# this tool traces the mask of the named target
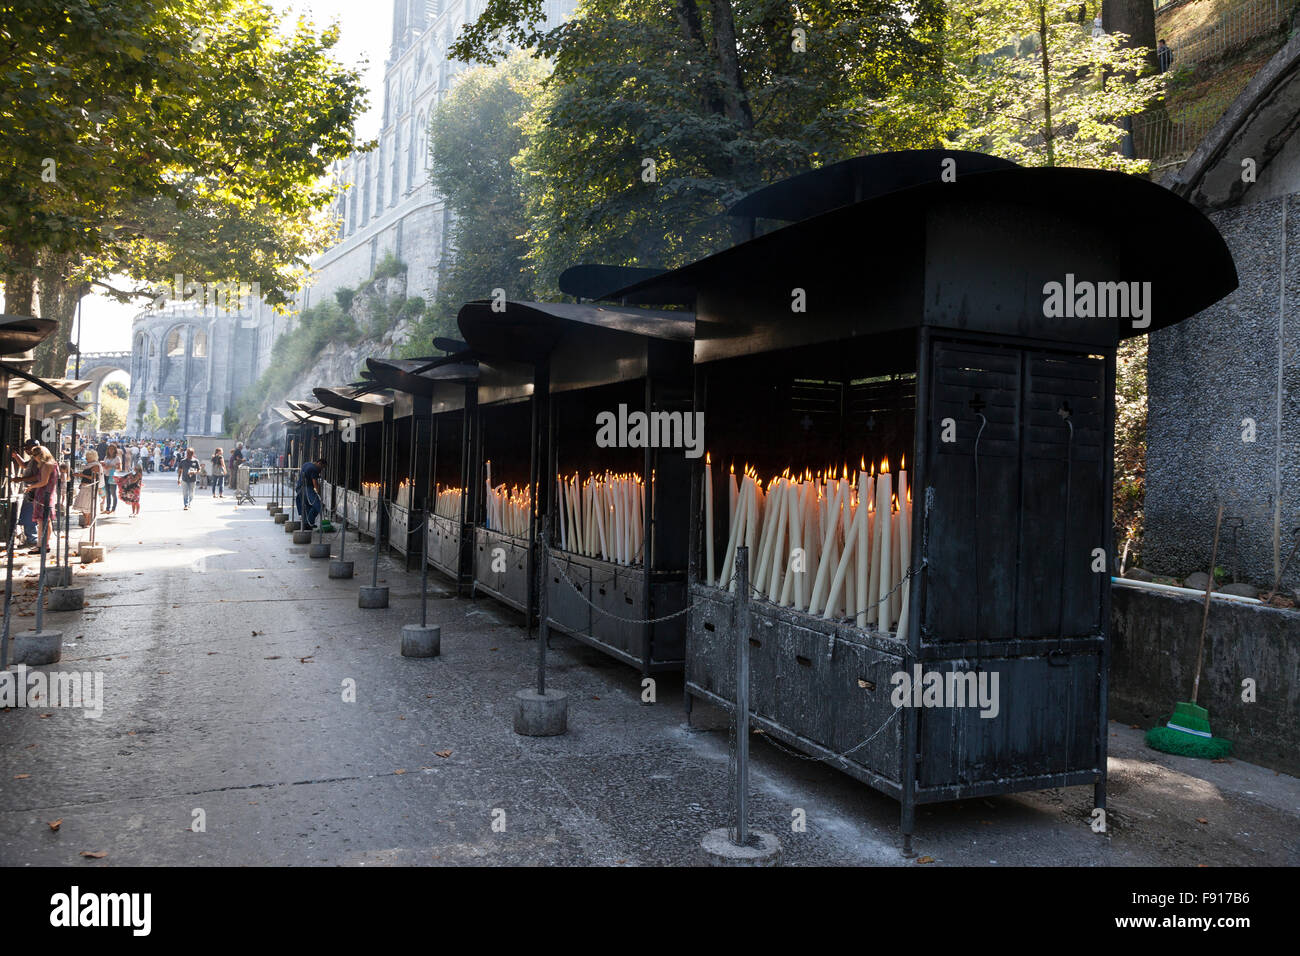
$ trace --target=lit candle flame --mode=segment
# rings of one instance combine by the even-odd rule
[[[889,461],[886,456],[882,461],[881,465],[881,469],[880,474],[889,474]]]

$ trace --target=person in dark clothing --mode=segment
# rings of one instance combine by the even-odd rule
[[[1173,59],[1172,49],[1168,47],[1165,39],[1160,39],[1156,50],[1160,73],[1168,72],[1171,67]]]
[[[319,494],[319,485],[326,462],[324,458],[305,463],[302,467],[296,486],[298,508],[304,523],[304,528],[314,529],[317,518],[321,510],[321,500]]]
[[[178,485],[183,485],[183,500],[184,510],[189,510],[197,482],[200,463],[194,455],[194,451],[191,447],[186,453],[186,457],[180,460],[177,465]]]

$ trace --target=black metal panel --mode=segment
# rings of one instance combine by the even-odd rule
[[[1099,537],[1108,490],[1104,480],[1105,359],[1098,357],[982,342],[936,339],[931,350],[930,413],[924,425],[931,467],[928,471],[923,531],[929,552],[921,631],[926,642],[1041,640],[1091,636],[1100,632],[1103,575],[1092,571],[1093,548],[1106,546]]]
[[[850,753],[850,759],[891,780],[900,781],[902,723],[895,714],[891,701],[891,675],[903,669],[903,657],[849,640],[837,639],[829,668],[829,676],[824,691],[832,706],[831,734],[826,746],[836,753]]]
[[[1032,778],[1044,775],[1097,772],[1096,741],[1099,731],[1097,699],[1100,641],[1093,652],[1064,655],[1047,654],[1021,658],[991,658],[978,661],[957,660],[931,663],[925,670],[945,674],[956,671],[998,674],[997,715],[983,718],[979,707],[920,707],[920,750],[925,755],[919,769],[920,789]]]
[[[521,612],[527,609],[530,590],[527,569],[528,544],[526,540],[477,527],[475,531],[474,576],[475,589],[484,590]],[[501,571],[494,570],[494,565],[505,568]]]

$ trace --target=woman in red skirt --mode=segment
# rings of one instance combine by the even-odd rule
[[[133,471],[115,478],[120,499],[131,505],[130,517],[138,516],[140,504],[140,494],[142,489],[143,469],[143,464],[138,462]]]

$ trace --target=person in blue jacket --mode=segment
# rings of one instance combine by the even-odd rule
[[[318,517],[322,508],[319,485],[326,462],[322,457],[306,463],[302,466],[296,486],[298,509],[302,517],[304,529],[314,529]]]

